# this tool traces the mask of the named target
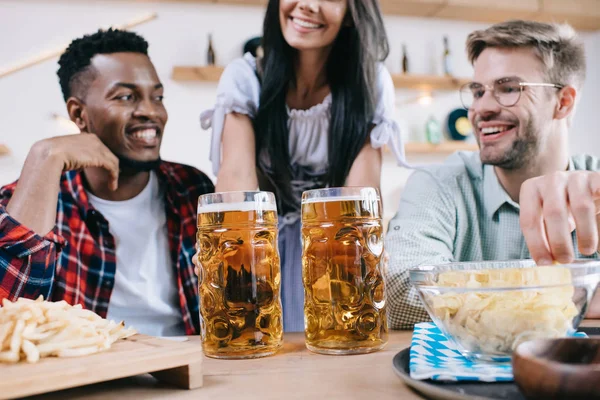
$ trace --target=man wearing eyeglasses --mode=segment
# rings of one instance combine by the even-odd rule
[[[390,223],[385,247],[390,257],[387,274],[389,316],[391,328],[410,329],[414,323],[429,319],[409,279],[409,269],[418,265],[463,261],[500,260],[535,258],[539,265],[570,261],[574,258],[596,257],[598,247],[597,210],[593,199],[600,200],[600,179],[597,172],[600,162],[591,156],[570,157],[568,142],[569,130],[585,75],[585,57],[583,44],[570,26],[524,21],[509,21],[469,34],[466,50],[474,67],[474,81],[461,88],[461,100],[468,111],[480,151],[455,153],[443,165],[416,169],[406,184],[397,214]],[[593,304],[588,316],[600,316],[598,304]]]

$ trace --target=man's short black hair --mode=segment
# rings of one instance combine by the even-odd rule
[[[90,68],[91,60],[96,54],[107,54],[121,52],[133,52],[147,55],[148,44],[146,40],[135,33],[111,28],[106,31],[102,30],[90,35],[86,35],[71,42],[69,46],[59,59],[59,68],[57,72],[59,79],[63,97],[65,101],[72,95],[81,96],[85,96],[86,92],[94,78],[92,68]]]

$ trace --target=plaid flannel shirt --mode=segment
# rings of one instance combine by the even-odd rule
[[[58,199],[56,225],[50,233],[42,237],[21,224],[10,216],[5,209],[15,189],[17,181],[0,189],[0,301],[5,298],[12,300],[18,297],[36,298],[40,295],[52,301],[65,300],[71,304],[80,304],[102,316],[106,316],[115,280],[116,262],[115,238],[110,234],[107,220],[91,206],[82,182],[82,174],[78,171],[69,171],[62,174]],[[180,305],[187,334],[199,334],[199,301],[192,257],[195,251],[196,220],[198,195],[214,192],[214,185],[206,175],[194,168],[164,161],[156,171],[165,196],[169,246],[176,274]],[[144,231],[131,233],[144,235]]]

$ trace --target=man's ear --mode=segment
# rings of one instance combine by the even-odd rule
[[[577,95],[577,90],[572,86],[566,86],[559,90],[558,96],[558,100],[554,115],[554,119],[563,119],[568,117],[572,113],[576,103]]]
[[[88,118],[85,104],[79,99],[75,97],[69,97],[66,104],[70,120],[75,123],[81,132],[89,132],[89,122]]]

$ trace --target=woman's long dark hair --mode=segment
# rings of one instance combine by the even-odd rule
[[[343,186],[355,159],[367,140],[375,107],[377,62],[387,59],[389,48],[378,0],[348,0],[348,20],[352,23],[343,25],[334,43],[326,67],[326,75],[332,96],[331,117],[328,148],[328,171],[325,184],[331,186]],[[287,85],[295,83],[294,59],[296,51],[284,40],[279,19],[279,0],[269,0],[264,22],[262,46],[264,50],[264,58],[260,61],[261,91],[259,108],[254,123],[257,163],[260,173],[267,175],[268,180],[276,187],[281,212],[286,212],[290,205],[298,205],[299,200],[293,195],[291,185],[292,174],[288,143],[288,118],[286,106]],[[270,162],[270,173],[260,170],[260,157],[266,152]]]

